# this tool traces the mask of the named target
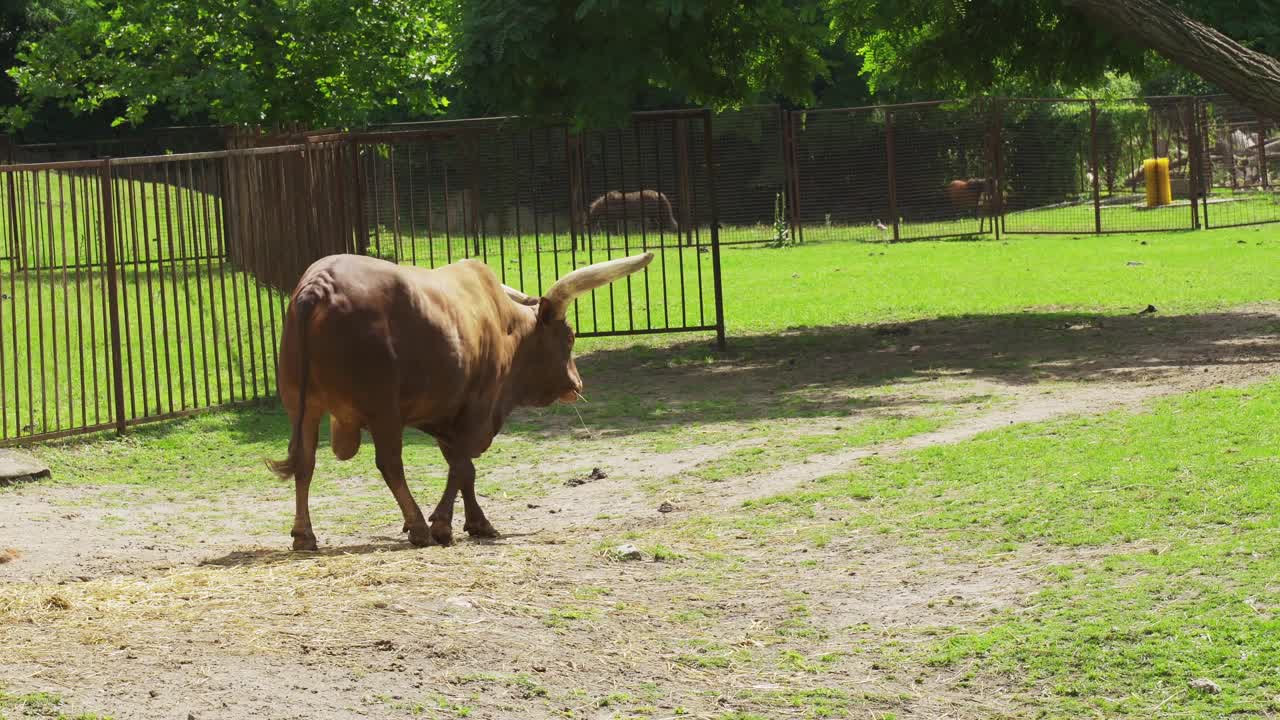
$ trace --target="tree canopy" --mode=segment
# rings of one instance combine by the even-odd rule
[[[830,0],[828,5],[834,27],[865,57],[864,71],[874,91],[901,98],[924,95],[962,95],[984,92],[1015,94],[1061,94],[1078,87],[1098,84],[1108,73],[1125,73],[1146,81],[1150,91],[1201,90],[1186,70],[1176,70],[1169,60],[1150,51],[1151,45],[1120,35],[1064,0]],[[1271,0],[1175,0],[1167,5],[1222,31],[1248,47],[1272,55],[1280,55],[1280,17],[1270,10]]]
[[[1143,82],[1143,92],[1204,91],[1209,85],[1189,73],[1188,66],[1223,88],[1254,72],[1265,80],[1247,99],[1280,102],[1280,90],[1267,82],[1268,57],[1280,54],[1280,17],[1269,11],[1272,0],[843,0],[652,0],[11,0],[0,13],[0,61],[15,85],[0,85],[0,111],[11,126],[21,126],[50,105],[78,113],[109,112],[118,122],[136,124],[157,113],[182,121],[273,124],[297,120],[314,126],[350,126],[385,120],[429,117],[454,102],[469,114],[502,113],[597,124],[619,121],[638,104],[717,106],[780,99],[800,105],[919,99],[991,93],[1023,95],[1065,94],[1131,77]]]
[[[638,90],[649,86],[673,90],[693,102],[715,105],[744,101],[769,90],[800,99],[811,99],[814,79],[826,71],[820,52],[827,29],[818,4],[771,0],[743,3],[730,0],[471,0],[462,4],[459,53],[462,84],[472,96],[492,99],[495,108],[524,115],[570,117],[586,123],[611,120],[630,109]]]
[[[222,123],[271,123],[300,121],[316,125],[363,123],[399,107],[428,114],[445,103],[436,83],[452,66],[448,7],[439,0],[276,0],[272,2],[201,0],[57,0],[44,8],[52,17],[49,31],[28,35],[16,54],[18,65],[9,71],[24,101],[7,112],[10,124],[21,125],[44,103],[58,103],[78,112],[91,112],[112,104],[121,107],[120,121],[140,123],[152,109],[164,108],[179,119],[205,118]]]

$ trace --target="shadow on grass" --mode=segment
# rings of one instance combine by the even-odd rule
[[[503,433],[535,439],[580,435],[585,425],[594,434],[628,435],[692,427],[707,423],[768,421],[802,417],[835,417],[918,404],[910,386],[942,378],[967,378],[1016,385],[1062,382],[1147,383],[1202,367],[1224,367],[1276,362],[1280,355],[1280,314],[1260,311],[1171,316],[1157,314],[1120,316],[1071,312],[1042,312],[941,318],[892,325],[803,328],[767,335],[731,337],[728,352],[716,353],[705,339],[674,341],[591,352],[578,357],[588,402],[516,411]],[[266,454],[283,456],[291,429],[277,402],[265,400],[263,404],[229,411],[232,438],[249,444],[270,443],[276,450]],[[140,427],[130,434],[139,442],[162,441],[167,434],[180,431],[185,421]],[[429,436],[407,429],[405,445],[436,444]],[[942,403],[971,404],[975,397],[956,397]]]

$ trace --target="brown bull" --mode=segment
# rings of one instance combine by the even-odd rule
[[[974,217],[979,220],[979,232],[983,232],[986,218],[991,217],[995,214],[996,209],[993,205],[993,199],[995,195],[995,180],[991,178],[972,178],[965,180],[954,180],[946,186],[945,193],[953,209],[966,214],[973,213]]]
[[[588,207],[588,222],[593,228],[606,221],[611,228],[618,229],[626,221],[641,220],[645,226],[656,229],[664,227],[674,232],[680,231],[670,202],[664,194],[658,191],[647,189],[629,192],[610,191],[597,197]]]
[[[359,255],[335,255],[318,260],[304,273],[291,298],[280,348],[280,395],[293,425],[287,459],[268,464],[280,478],[295,478],[296,510],[292,533],[294,550],[316,549],[307,503],[321,420],[330,414],[332,451],[341,460],[352,458],[359,449],[362,428],[369,430],[375,446],[376,464],[400,508],[411,544],[451,544],[454,501],[460,491],[465,509],[465,530],[473,536],[491,537],[497,534],[476,501],[474,460],[489,447],[510,412],[517,406],[543,406],[575,399],[583,387],[571,353],[575,335],[564,316],[574,297],[646,267],[653,256],[647,253],[577,269],[554,283],[542,298],[534,298],[502,285],[492,271],[480,261],[464,260],[436,270],[406,267]],[[401,453],[404,427],[414,427],[434,436],[449,466],[446,490],[431,516],[425,519],[406,483]]]

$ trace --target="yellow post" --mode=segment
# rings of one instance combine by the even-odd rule
[[[1158,172],[1156,160],[1152,159],[1144,160],[1143,167],[1145,183],[1146,205],[1148,208],[1157,206],[1159,201],[1158,190]]]
[[[1172,205],[1172,197],[1170,167],[1170,158],[1159,158],[1157,162],[1159,181],[1158,187],[1159,205]]]
[[[1153,207],[1172,204],[1172,195],[1171,182],[1168,158],[1144,159],[1144,172],[1147,207]]]

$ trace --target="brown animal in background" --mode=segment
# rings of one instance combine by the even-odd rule
[[[309,492],[322,417],[329,413],[332,451],[341,460],[352,458],[360,447],[362,428],[371,431],[377,466],[401,510],[408,538],[413,545],[451,544],[454,501],[460,491],[465,509],[465,530],[473,536],[490,537],[497,535],[476,501],[473,459],[485,452],[513,408],[574,401],[583,387],[571,353],[575,335],[564,316],[574,297],[645,268],[654,256],[647,253],[577,269],[554,283],[540,299],[503,286],[488,265],[468,259],[434,270],[402,266],[367,256],[334,254],[310,265],[291,296],[280,347],[279,393],[293,425],[287,459],[267,464],[280,478],[295,478],[296,506],[292,533],[294,550],[314,550],[317,546],[309,515]],[[446,490],[430,517],[425,518],[406,484],[401,450],[404,427],[414,427],[434,436],[449,466]]]
[[[588,222],[591,227],[597,227],[601,222],[606,222],[621,235],[621,225],[629,220],[641,220],[645,227],[660,228],[664,227],[674,232],[680,231],[670,202],[664,194],[658,191],[647,189],[638,191],[624,192],[613,190],[599,196],[588,207]]]
[[[993,206],[992,200],[995,195],[995,180],[991,178],[972,178],[965,180],[954,180],[946,186],[945,193],[951,205],[955,210],[965,213],[972,212],[975,218],[979,220],[979,232],[984,231],[986,218],[993,217],[996,210]]]

